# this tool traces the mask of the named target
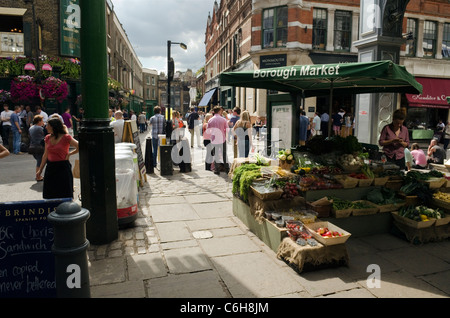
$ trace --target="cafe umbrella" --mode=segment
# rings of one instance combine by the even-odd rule
[[[329,113],[332,114],[332,105],[333,95],[352,94],[379,93],[384,92],[418,94],[422,94],[422,85],[415,80],[414,76],[407,71],[405,67],[389,61],[368,62],[329,64],[298,65],[249,71],[231,72],[225,72],[220,75],[220,86],[226,86],[247,87],[252,88],[267,89],[297,94],[304,98],[308,97],[330,95]],[[329,126],[329,135],[331,132],[331,120]]]

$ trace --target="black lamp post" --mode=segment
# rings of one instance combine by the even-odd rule
[[[175,42],[171,42],[170,39],[167,43],[168,61],[168,80],[167,95],[168,115],[168,121],[172,120],[171,119],[171,91],[170,84],[173,79],[174,75],[174,62],[172,58],[171,57],[171,45],[174,44],[179,44],[182,49],[187,50],[187,46],[183,43]]]
[[[31,3],[32,7],[33,23],[33,29],[35,41],[36,49],[36,66],[37,72],[40,72],[39,52],[39,39],[37,25],[36,17],[35,6],[34,0],[25,0],[23,1],[27,4]]]

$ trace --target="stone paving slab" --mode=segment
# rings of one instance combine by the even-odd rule
[[[228,200],[224,202],[204,203],[197,203],[191,205],[199,217],[203,219],[216,218],[220,218],[229,217],[233,216],[232,207],[232,201]]]
[[[158,232],[161,243],[171,242],[175,241],[179,241],[190,240],[192,236],[185,222],[179,222],[157,223],[154,224]]]
[[[163,222],[183,221],[188,220],[196,220],[200,219],[199,217],[191,207],[190,205],[182,204],[168,204],[170,205],[164,204],[166,205],[157,205],[153,206],[150,210],[152,217],[154,223]]]
[[[244,254],[221,256],[212,258],[215,267],[234,298],[261,298],[281,296],[288,294],[301,292],[304,290],[302,286],[298,284],[294,278],[295,273],[287,271],[273,262],[271,258],[262,252],[256,252]]]
[[[212,219],[202,219],[185,221],[190,230],[192,231],[207,230],[213,229],[230,228],[235,227],[238,225],[229,218],[216,218]]]
[[[111,284],[123,282],[125,281],[125,260],[120,257],[115,257],[113,258],[109,258],[96,261],[89,262],[89,268],[90,282],[91,286],[102,284]]]
[[[371,288],[370,292],[378,298],[435,298],[448,297],[448,295],[419,278],[417,278],[405,271],[400,271],[394,272],[387,273],[381,276],[381,288]],[[361,285],[363,286],[367,283],[361,280]]]
[[[122,283],[112,284],[106,285],[92,286],[90,290],[91,292],[91,298],[142,298],[146,297],[146,293],[145,284],[141,279],[136,281],[127,281]]]
[[[218,276],[214,271],[209,270],[202,272],[176,275],[171,275],[167,277],[154,279],[149,281],[147,287],[148,298],[228,298],[229,296],[222,285]]]
[[[198,247],[188,247],[188,248],[165,250],[163,253],[170,272],[171,274],[175,274],[195,272],[203,271],[212,269],[207,257],[202,250]]]
[[[133,281],[134,280],[145,280],[159,277],[163,277],[168,275],[168,270],[162,257],[161,253],[150,253],[142,255],[133,255],[127,257],[127,263],[128,279]]]
[[[450,264],[437,257],[432,255],[428,253],[424,250],[413,246],[410,246],[405,248],[394,250],[386,251],[379,254],[383,257],[387,259],[393,263],[398,265],[402,268],[415,276],[422,275],[430,274],[446,270],[450,270]]]
[[[338,268],[331,268],[329,269],[323,269],[319,271],[303,272],[299,275],[299,282],[305,289],[308,293],[315,297],[330,294],[362,287],[358,285],[355,280],[344,274],[339,272]]]
[[[215,237],[210,239],[204,240],[199,241],[202,248],[206,253],[210,257],[229,255],[235,254],[256,252],[261,250],[248,236],[244,235],[238,235],[240,236],[222,237],[219,238]]]
[[[423,280],[427,282],[431,285],[443,291],[448,295],[450,295],[450,270],[442,272],[427,275],[419,277]]]

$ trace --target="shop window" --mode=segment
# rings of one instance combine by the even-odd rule
[[[347,11],[342,11],[336,10],[335,14],[334,33],[334,49],[340,51],[350,51],[351,41],[351,37],[352,21],[351,12]]]
[[[416,55],[417,39],[417,20],[415,19],[408,18],[407,21],[407,27],[406,31],[408,35],[408,38],[406,42],[406,56],[413,57]]]
[[[287,35],[288,29],[287,25],[288,19],[288,7],[278,7],[264,10],[263,15],[263,48],[285,47],[287,43]]]
[[[444,23],[443,33],[442,50],[442,54],[443,58],[450,59],[450,23]]]
[[[313,49],[325,50],[326,46],[327,38],[327,9],[314,9],[313,14],[313,41],[312,45]]]
[[[437,27],[437,23],[433,21],[425,21],[424,24],[423,46],[423,56],[431,58],[435,57],[436,49],[436,39]]]
[[[22,17],[14,16],[0,15],[0,53],[5,55],[9,55],[24,54],[24,41],[23,24]]]

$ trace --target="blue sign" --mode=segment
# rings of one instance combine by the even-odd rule
[[[43,298],[56,297],[55,260],[52,250],[54,235],[53,226],[48,222],[47,217],[53,211],[63,202],[71,201],[73,199],[56,199],[51,200],[20,202],[12,202],[0,203],[0,298]]]

